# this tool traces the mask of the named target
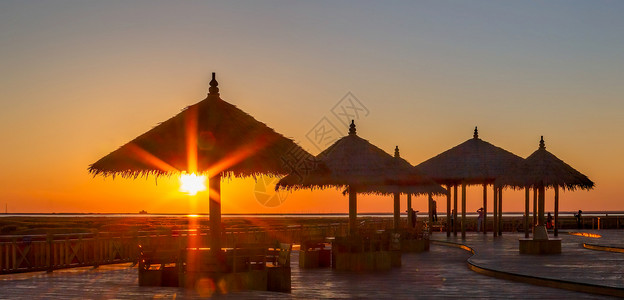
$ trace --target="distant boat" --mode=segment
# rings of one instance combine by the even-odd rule
[[[142,210],[138,213],[141,214],[147,214],[147,211],[143,210]]]

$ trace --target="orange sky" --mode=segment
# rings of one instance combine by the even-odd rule
[[[332,109],[350,91],[370,112],[357,118],[358,134],[391,154],[397,144],[403,157],[415,165],[470,138],[476,125],[482,139],[525,158],[537,148],[540,135],[544,135],[547,149],[596,182],[595,190],[562,193],[561,210],[623,210],[621,193],[624,145],[624,59],[623,4],[617,2],[577,3],[496,3],[476,1],[466,4],[444,2],[398,2],[388,5],[344,1],[340,3],[286,3],[270,5],[217,2],[180,5],[166,2],[100,3],[67,2],[51,3],[4,2],[0,2],[0,129],[0,207],[7,205],[9,212],[120,212],[187,213],[208,211],[204,193],[194,199],[179,192],[177,178],[118,179],[93,177],[86,172],[88,165],[207,95],[210,72],[217,72],[222,97],[316,154],[321,151],[305,136],[324,117],[346,135],[347,129],[332,113]],[[223,213],[348,212],[347,198],[336,190],[293,192],[278,207],[267,207],[256,201],[253,179],[223,181]],[[360,196],[359,212],[391,212],[392,197]],[[504,211],[523,211],[522,193],[505,191]],[[468,212],[481,206],[480,186],[468,191]],[[425,198],[414,199],[414,208],[425,211]],[[444,199],[439,198],[439,211],[445,210]],[[547,210],[552,208],[552,200],[547,200]]]

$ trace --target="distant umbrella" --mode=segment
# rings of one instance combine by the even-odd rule
[[[485,199],[486,187],[489,184],[494,184],[495,180],[519,163],[524,159],[502,148],[493,145],[479,138],[476,126],[474,130],[473,138],[466,141],[434,157],[427,160],[415,167],[432,178],[437,182],[441,184],[446,184],[448,189],[452,185],[462,185],[462,222],[460,223],[462,227],[462,236],[465,236],[465,185],[483,184],[484,188],[484,208],[487,208]],[[494,190],[494,202],[495,236],[497,233],[497,214],[502,215],[502,208],[497,210],[497,189],[495,185]],[[450,195],[446,203],[450,206]],[[501,205],[503,200],[499,200]],[[483,220],[485,225],[486,219]],[[484,226],[484,233],[486,226]]]
[[[390,155],[366,140],[357,136],[354,122],[352,122],[347,136],[341,138],[316,157],[319,162],[318,166],[307,175],[302,178],[290,174],[279,181],[276,188],[295,189],[309,188],[310,189],[334,187],[339,188],[346,188],[349,195],[349,205],[350,227],[351,233],[355,233],[357,210],[357,193],[386,195],[393,193],[400,188],[405,188],[409,193],[409,187],[422,185],[431,187],[430,192],[443,193],[443,189],[435,184],[432,180],[421,174],[410,165],[405,165],[396,160]],[[423,192],[423,190],[414,189],[418,192]]]
[[[398,145],[395,149],[394,164],[393,168],[406,170],[408,172],[413,173],[422,178],[418,185],[373,185],[361,187],[358,191],[382,194],[393,194],[397,193],[417,195],[424,194],[440,194],[438,195],[446,194],[446,189],[443,188],[431,178],[421,172],[399,155]]]
[[[233,105],[226,102],[220,98],[218,84],[213,73],[207,98],[186,108],[180,113],[160,124],[92,164],[88,169],[93,175],[132,177],[152,175],[159,176],[186,173],[203,174],[209,176],[210,192],[210,214],[213,242],[217,242],[220,231],[220,185],[221,177],[236,177],[257,176],[263,174],[281,175],[290,174],[298,174],[300,167],[311,161],[313,156],[301,148],[293,141],[283,136]]]
[[[476,126],[472,138],[438,155],[423,162],[416,166],[421,171],[439,183],[448,184],[457,184],[461,183],[474,184],[493,183],[496,178],[506,173],[507,170],[523,160],[522,158],[502,148],[493,145],[479,138]]]
[[[545,188],[551,187],[555,189],[555,237],[558,232],[558,187],[570,190],[574,190],[578,188],[588,190],[594,188],[594,182],[590,180],[587,176],[581,173],[548,151],[546,149],[545,143],[542,136],[539,143],[539,148],[523,161],[517,164],[504,175],[497,179],[497,184],[507,186],[514,188],[526,188],[528,196],[528,188],[538,189],[539,194],[538,207],[538,225],[542,226],[545,225],[544,218],[544,192]],[[527,195],[526,214],[528,219],[528,197]]]
[[[588,190],[594,188],[594,182],[590,180],[587,176],[581,173],[545,149],[545,143],[542,135],[538,149],[508,172],[496,181],[502,185],[522,188],[527,186],[532,188],[545,187],[553,187],[558,186],[570,190],[574,190],[578,188]]]

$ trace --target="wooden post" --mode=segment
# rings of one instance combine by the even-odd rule
[[[544,215],[545,207],[545,188],[543,184],[539,186],[538,197],[538,225],[541,226],[545,226],[545,219]]]
[[[457,236],[457,231],[458,225],[457,227],[458,219],[457,215],[458,213],[458,196],[457,194],[458,190],[458,186],[456,183],[454,186],[454,203],[453,224],[453,228],[454,236]]]
[[[394,193],[394,218],[393,223],[394,231],[397,232],[399,231],[400,217],[400,194],[398,193]]]
[[[534,228],[537,223],[538,208],[537,201],[537,188],[535,187],[533,187],[533,226]]]
[[[407,199],[407,206],[408,218],[407,216],[408,223],[408,227],[411,226],[412,222],[412,215],[411,210],[412,212],[412,195],[409,193],[408,192]]]
[[[12,246],[12,270],[16,270],[15,271],[18,269],[17,260],[17,238],[13,236],[11,244]]]
[[[498,234],[498,195],[496,185],[493,185],[493,235],[495,238]]]
[[[554,190],[555,188],[555,210],[554,215],[555,213],[554,220],[555,224],[554,225],[554,236],[557,237],[558,235],[559,219],[558,215],[559,205],[559,192],[558,185],[555,185]]]
[[[498,235],[501,236],[502,236],[503,227],[502,208],[502,186],[498,188],[498,199],[499,203],[498,208],[499,217],[498,219],[499,223],[498,230],[499,230]]]
[[[487,234],[486,223],[487,225],[487,185],[485,182],[483,185],[483,212],[482,226],[483,234]]]
[[[352,236],[356,235],[357,231],[357,195],[355,187],[349,186],[348,190],[349,194],[349,232],[351,236]]]
[[[530,198],[530,193],[528,185],[526,188],[525,186],[525,209],[524,224],[525,238],[528,238],[529,236],[529,231],[528,233],[529,227],[529,210],[530,204],[529,206]]]
[[[48,232],[46,239],[46,262],[47,270],[45,270],[49,273],[53,271],[54,267],[53,265],[52,254],[53,241],[54,239],[53,234],[49,233]]]
[[[451,196],[450,185],[447,184],[446,186],[447,192],[446,194],[447,198],[447,216],[446,223],[447,223],[446,227],[447,237],[450,237],[451,231],[450,224],[451,226]]]
[[[466,185],[463,181],[462,183],[462,214],[461,227],[461,231],[462,239],[465,239],[466,237],[466,230],[465,226],[466,220]]]
[[[99,232],[96,232],[93,239],[93,255],[94,263],[93,268],[98,268],[99,266],[100,261],[98,247],[99,249]]]
[[[433,221],[433,201],[432,194],[430,193],[428,193],[428,206],[429,220],[429,224],[428,229],[429,227],[429,233],[433,232],[432,231]]]
[[[211,236],[210,241],[210,246],[213,253],[219,253],[221,248],[221,191],[220,187],[221,181],[221,174],[219,173],[209,178],[209,194],[210,232]]]

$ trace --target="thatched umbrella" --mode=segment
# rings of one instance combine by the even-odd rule
[[[433,186],[428,192],[440,192],[440,186],[435,187],[435,183],[421,174],[410,165],[405,165],[368,141],[356,135],[356,128],[352,120],[348,135],[338,140],[315,158],[320,162],[308,175],[301,178],[297,176],[289,175],[283,178],[277,183],[276,188],[293,189],[321,189],[330,187],[345,188],[349,195],[349,223],[350,233],[354,235],[357,230],[357,193],[387,195],[402,191],[401,189],[417,185]]]
[[[211,245],[212,249],[220,249],[221,217],[221,207],[220,184],[222,177],[238,177],[257,176],[262,174],[283,175],[290,173],[299,174],[298,166],[312,160],[313,156],[301,148],[293,141],[283,136],[233,105],[226,102],[220,98],[218,84],[213,73],[207,98],[189,107],[95,162],[88,169],[93,175],[113,176],[117,175],[133,178],[151,175],[158,176],[185,173],[195,173],[207,175],[209,179],[209,198]]]
[[[393,208],[394,226],[395,230],[399,230],[400,216],[400,193],[407,194],[407,202],[408,212],[411,208],[411,196],[416,195],[425,194],[429,195],[429,206],[432,206],[432,194],[445,194],[448,192],[433,180],[421,173],[406,160],[400,157],[400,152],[398,146],[395,146],[394,159],[397,168],[409,169],[413,169],[413,172],[418,173],[427,180],[418,185],[388,186],[366,186],[357,191],[365,192],[389,194],[393,194],[394,196]],[[412,215],[408,213],[408,223],[411,223]]]
[[[465,237],[465,185],[483,184],[484,232],[486,232],[485,228],[487,211],[487,192],[486,188],[488,184],[493,184],[496,179],[516,164],[522,161],[522,158],[508,151],[482,140],[478,136],[478,131],[476,127],[472,138],[416,166],[421,171],[439,183],[447,185],[447,191],[454,185],[454,204],[455,212],[453,218],[455,227],[457,223],[457,185],[462,184],[462,218],[461,227],[462,237]],[[501,233],[497,228],[502,212],[502,199],[502,191],[494,185],[494,236]],[[447,208],[450,207],[450,192],[447,196]],[[449,209],[447,209],[447,221],[451,218]],[[449,227],[446,235],[451,235]],[[456,228],[452,229],[457,234]]]
[[[529,156],[521,163],[497,180],[497,184],[509,186],[513,188],[526,188],[525,223],[525,236],[528,237],[528,223],[529,189],[532,188],[538,191],[538,226],[545,226],[544,212],[545,208],[544,198],[545,188],[550,187],[554,188],[555,194],[555,218],[554,235],[558,237],[558,218],[559,186],[563,189],[574,190],[578,188],[588,190],[594,188],[594,182],[590,180],[587,176],[581,173],[546,150],[545,143],[542,136],[539,143],[539,148]],[[541,233],[546,231],[540,228]]]

